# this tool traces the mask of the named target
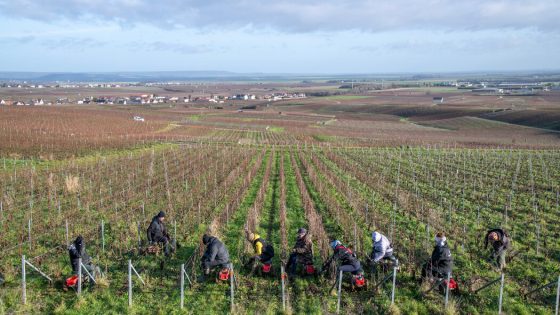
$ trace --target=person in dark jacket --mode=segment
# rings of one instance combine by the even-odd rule
[[[333,240],[330,245],[334,252],[332,256],[327,259],[323,266],[322,271],[328,268],[333,261],[338,262],[337,275],[340,271],[345,272],[351,273],[355,275],[361,273],[362,270],[361,265],[355,254],[349,249],[343,246],[341,242],[337,240]]]
[[[82,236],[80,234],[75,240],[68,248],[72,269],[73,274],[77,275],[79,271],[79,259],[82,258],[82,269],[86,269],[82,271],[82,275],[87,275],[86,270],[95,278],[100,273],[100,269],[93,264],[90,257],[86,251],[85,244]]]
[[[271,263],[274,256],[275,255],[273,246],[264,239],[257,234],[246,230],[246,238],[252,245],[256,254],[247,262],[246,266],[251,266],[251,272],[249,276],[251,276],[254,272],[258,266],[258,262],[262,262],[263,264],[267,264]]]
[[[296,272],[298,264],[307,265],[313,265],[313,257],[311,236],[304,227],[297,230],[298,232],[296,242],[293,249],[288,261],[287,268],[289,274],[293,276]]]
[[[440,232],[436,235],[435,240],[435,246],[433,250],[431,258],[424,266],[422,270],[422,277],[424,278],[428,277],[429,278],[433,277],[440,278],[446,278],[448,274],[452,272],[453,261],[452,257],[451,252],[447,244],[445,234]]]
[[[164,246],[164,251],[166,256],[170,255],[175,249],[175,241],[171,239],[168,233],[164,223],[165,217],[165,211],[160,211],[157,215],[153,217],[151,222],[147,231],[147,235],[148,241],[151,245],[159,243]]]
[[[499,269],[502,270],[506,267],[506,257],[507,251],[510,247],[510,238],[508,234],[502,229],[493,229],[488,231],[485,238],[485,250],[490,242],[493,250],[493,259],[495,259]]]
[[[0,273],[0,286],[4,284],[5,280],[4,281],[4,277],[2,273]]]
[[[204,275],[208,275],[211,269],[219,265],[222,268],[229,268],[229,254],[227,249],[223,243],[217,238],[206,234],[204,234],[202,239],[203,243],[206,247],[206,249],[201,259],[202,267]]]

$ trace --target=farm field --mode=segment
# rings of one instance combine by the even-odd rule
[[[258,105],[256,110],[241,110],[243,103],[217,110],[197,103],[160,107],[106,106],[0,107],[0,271],[7,281],[0,287],[0,314],[33,313],[77,314],[129,313],[134,314],[336,314],[338,299],[330,290],[335,276],[286,278],[281,272],[296,241],[297,228],[306,227],[312,235],[315,268],[319,269],[332,253],[328,240],[338,238],[365,263],[372,247],[371,232],[377,230],[390,237],[401,266],[395,278],[394,301],[392,279],[373,288],[382,279],[364,268],[369,287],[354,292],[343,285],[340,308],[343,314],[497,314],[501,295],[503,314],[554,314],[557,284],[533,293],[533,289],[557,281],[560,274],[560,143],[555,115],[534,115],[534,111],[557,113],[558,97],[552,94],[520,100],[513,114],[501,114],[511,103],[435,89],[428,96],[424,90],[384,91],[359,95],[340,95]],[[451,294],[447,308],[443,294],[420,282],[420,266],[430,257],[436,232],[446,233],[454,259],[453,275],[459,284],[460,294]],[[199,282],[203,233],[218,236],[228,248],[237,281],[232,299],[229,283]],[[79,234],[85,237],[87,250],[106,275],[96,287],[85,286],[81,295],[63,289],[63,281],[72,273],[66,246]],[[275,247],[273,277],[250,276],[243,264],[254,252],[244,236],[244,228],[256,231]],[[483,238],[488,228],[506,228],[513,240],[500,294],[500,282],[475,294],[476,290],[501,276],[492,263]],[[166,227],[181,246],[171,258],[141,253],[146,244],[146,230],[152,217],[162,210],[166,212]],[[22,303],[22,256],[53,280],[49,281],[27,266],[26,304]],[[132,302],[129,307],[128,263],[129,259],[141,278],[133,277]],[[434,106],[431,99],[434,93],[443,92],[450,102]],[[181,308],[181,265],[185,267],[184,308]],[[145,117],[145,122],[132,121],[134,115]]]

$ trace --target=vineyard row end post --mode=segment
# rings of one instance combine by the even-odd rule
[[[393,305],[394,304],[395,296],[396,277],[397,273],[397,268],[395,265],[393,268],[393,282],[392,286],[391,301],[391,305]]]
[[[180,273],[181,273],[180,278],[180,308],[183,309],[184,305],[184,277],[185,273],[184,264],[181,264],[181,268]]]
[[[79,258],[78,261],[79,266],[78,267],[78,284],[77,295],[79,296],[81,295],[82,287],[82,258]]]
[[[230,273],[231,271],[230,278],[230,290],[231,306],[231,310],[233,313],[234,307],[234,270],[232,262],[230,265]]]
[[[449,285],[451,276],[451,272],[448,272],[447,277],[446,289],[445,302],[445,308],[447,308],[449,297]]]
[[[560,297],[560,275],[558,278],[557,292],[556,295],[556,302],[555,315],[559,315],[559,311]]]
[[[21,265],[22,271],[22,303],[25,304],[26,304],[27,300],[26,289],[26,278],[25,255],[22,255],[22,261],[21,259],[22,267]]]
[[[504,280],[504,273],[502,273],[501,276],[501,282],[499,298],[499,313],[497,314],[501,315],[502,313],[503,298]]]
[[[342,279],[343,274],[342,270],[339,273],[338,289],[338,293],[337,310],[337,314],[340,314],[341,297]]]

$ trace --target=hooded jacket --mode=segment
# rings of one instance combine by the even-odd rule
[[[214,261],[219,264],[224,264],[229,262],[229,254],[227,249],[223,243],[215,237],[211,236],[204,236],[203,242],[206,246],[206,250],[202,257],[202,262],[210,262]]]
[[[509,236],[504,230],[500,229],[494,229],[488,231],[485,238],[485,250],[488,246],[489,241],[490,242],[494,250],[494,252],[500,252],[504,250],[509,249],[510,245],[510,240]],[[498,240],[494,241],[493,240],[489,240],[488,237],[492,232],[496,232],[498,236]]]
[[[82,237],[78,237],[68,248],[71,263],[74,274],[78,273],[79,267],[79,259],[82,258],[82,264],[87,265],[91,264],[91,257],[87,253],[85,249],[85,244]]]
[[[374,242],[373,246],[373,250],[372,254],[374,262],[378,262],[382,259],[387,255],[392,255],[393,253],[393,249],[391,244],[387,237],[383,235],[381,235],[381,240]]]
[[[438,242],[434,248],[432,254],[430,262],[433,270],[437,271],[439,273],[443,276],[452,271],[453,261],[451,253],[449,248],[446,242]]]
[[[157,242],[164,242],[168,238],[168,234],[166,229],[164,223],[159,220],[160,216],[160,213],[152,218],[152,220],[147,231],[147,238],[150,243]]]
[[[263,255],[271,259],[274,255],[274,249],[271,244],[269,244],[257,234],[254,234],[254,238],[253,245],[256,255],[260,255],[259,256]]]

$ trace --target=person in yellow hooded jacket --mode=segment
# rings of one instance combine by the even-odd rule
[[[245,232],[247,241],[251,243],[255,252],[255,256],[251,257],[247,265],[252,266],[251,274],[255,271],[258,265],[258,261],[264,264],[270,264],[274,256],[274,250],[273,246],[264,239],[258,234],[246,230]]]

